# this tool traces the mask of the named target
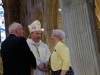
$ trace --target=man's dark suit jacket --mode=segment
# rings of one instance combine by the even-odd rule
[[[35,70],[36,66],[36,60],[33,54],[30,50],[30,48],[29,48],[25,38],[23,37],[18,37],[13,34],[11,34],[2,42],[1,47],[1,52],[3,64],[3,75],[30,75],[30,68],[31,70],[30,66],[32,66]]]

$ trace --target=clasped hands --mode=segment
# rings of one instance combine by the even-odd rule
[[[39,70],[47,72],[49,71],[49,67],[47,66],[43,63],[42,63],[37,66]]]

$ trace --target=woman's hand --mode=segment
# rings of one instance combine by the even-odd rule
[[[67,71],[66,70],[62,70],[60,75],[65,75]]]

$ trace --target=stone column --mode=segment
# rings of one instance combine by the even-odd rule
[[[95,17],[94,10],[95,12],[94,4],[94,0],[58,0],[60,1],[62,17],[64,31],[66,32],[66,39],[67,39],[66,41],[70,51],[72,66],[74,70],[75,74],[76,75],[100,75],[99,70],[98,61],[96,52],[98,51],[98,46],[96,38],[95,25]]]
[[[58,9],[57,11],[58,5],[58,0],[45,0],[44,3],[43,8],[44,6],[43,20],[45,32],[44,32],[46,40],[46,42],[50,48],[50,50],[52,50],[52,46],[53,47],[51,42],[50,39],[51,32],[52,30],[57,28],[58,27],[57,24],[57,15]],[[51,6],[52,6],[52,7],[51,8]]]
[[[20,0],[20,20],[23,25],[25,33],[24,36],[27,38],[29,34],[28,25],[32,23],[33,21],[37,19],[38,20],[41,22],[42,25],[42,13],[43,9],[42,11],[42,5],[41,0]]]
[[[12,25],[12,22],[20,22],[20,17],[19,8],[20,4],[18,0],[9,0],[11,1],[6,0],[2,0],[3,4],[4,12],[5,21],[6,35],[8,36],[9,35],[8,28],[11,23]]]

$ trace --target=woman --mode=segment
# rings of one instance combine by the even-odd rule
[[[70,62],[70,56],[68,47],[62,42],[65,38],[65,34],[62,30],[56,29],[52,31],[51,37],[50,37],[52,42],[54,45],[53,51],[51,55],[51,70],[52,68],[51,73],[53,75],[73,75],[73,72],[70,66],[71,65]],[[71,71],[69,72],[68,73],[69,69],[69,67]]]

